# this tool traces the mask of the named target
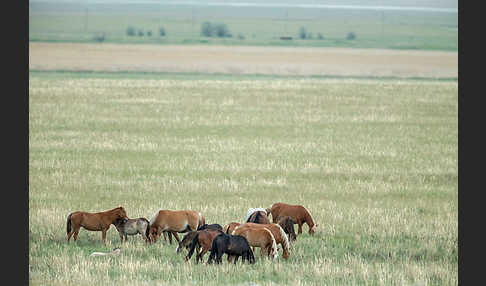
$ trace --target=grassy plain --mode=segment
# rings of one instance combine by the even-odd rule
[[[29,276],[31,285],[290,285],[458,285],[458,240],[458,84],[456,80],[333,79],[276,76],[172,74],[49,72],[30,72],[29,83]],[[160,208],[198,210],[205,215],[207,222],[225,224],[232,221],[243,221],[248,207],[266,207],[278,201],[305,205],[321,227],[313,238],[306,233],[298,238],[288,262],[280,259],[275,263],[258,260],[256,265],[232,265],[210,266],[184,262],[182,255],[175,254],[175,246],[162,243],[146,247],[139,236],[122,246],[122,256],[107,259],[87,257],[92,251],[107,251],[119,245],[119,236],[113,227],[107,233],[108,246],[101,243],[101,233],[81,230],[77,244],[66,244],[66,217],[71,211],[82,210],[93,212],[124,206],[130,217],[149,217]]]
[[[95,36],[105,34],[105,42],[118,43],[187,44],[226,45],[240,45],[336,47],[441,50],[458,51],[458,13],[446,13],[406,11],[388,11],[270,7],[236,7],[188,5],[163,5],[155,3],[128,4],[124,3],[97,3],[52,2],[30,1],[29,6],[29,41],[72,42],[93,42]],[[233,36],[229,38],[202,37],[200,33],[202,22],[225,23]],[[126,36],[127,27],[132,27],[143,32],[144,36]],[[302,26],[313,36],[303,40],[299,38],[299,31]],[[163,38],[159,36],[159,27],[164,27],[166,34]],[[347,35],[351,32],[355,33],[356,39],[347,41]],[[293,37],[290,41],[280,39],[281,35]],[[147,31],[152,31],[152,36],[146,36]],[[383,6],[381,1],[375,5]],[[324,38],[318,39],[319,33]]]

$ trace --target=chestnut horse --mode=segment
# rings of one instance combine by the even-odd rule
[[[253,228],[265,228],[271,231],[272,234],[275,240],[276,244],[280,244],[282,246],[283,252],[282,256],[284,259],[288,259],[290,255],[290,246],[288,238],[282,227],[280,225],[276,224],[268,223],[270,224],[248,223],[244,223],[236,228],[235,230],[246,227]]]
[[[278,252],[276,242],[274,237],[271,231],[264,227],[262,228],[256,228],[248,226],[240,226],[235,228],[231,235],[240,235],[246,238],[251,246],[256,247],[261,247],[260,256],[262,257],[264,251],[268,256],[272,255],[275,261],[278,257]]]
[[[193,254],[196,248],[196,263],[203,260],[205,253],[211,250],[213,239],[217,236],[223,233],[221,230],[207,229],[197,231],[193,239],[191,247],[185,259],[187,262],[191,258]],[[201,248],[203,249],[200,252],[199,249]]]
[[[277,223],[277,224],[281,226],[284,231],[288,236],[291,243],[296,241],[296,236],[295,232],[294,227],[295,222],[288,216],[284,216],[286,217],[280,217],[280,218]]]
[[[313,235],[315,231],[318,224],[315,224],[313,219],[309,212],[308,212],[306,208],[300,205],[291,205],[279,202],[274,204],[268,209],[267,208],[267,213],[271,214],[273,219],[273,223],[278,222],[281,217],[288,216],[298,225],[298,234],[302,234],[302,225],[305,223],[309,226],[309,234]]]
[[[190,210],[180,210],[176,211],[168,210],[158,210],[150,220],[150,226],[151,227],[147,228],[146,234],[150,242],[156,242],[157,240],[164,231],[175,234],[178,233],[184,233],[190,231],[196,231],[200,225],[201,226],[205,224],[205,219],[199,212]],[[178,236],[174,235],[178,243],[180,242]],[[170,239],[170,244],[172,242]]]
[[[87,230],[92,231],[102,231],[102,239],[105,245],[106,243],[106,231],[110,228],[111,224],[115,223],[119,219],[128,219],[126,212],[122,206],[106,211],[95,213],[90,213],[82,211],[78,211],[68,214],[66,225],[67,223],[67,238],[68,244],[73,233],[74,234],[73,238],[76,243],[78,235],[81,226],[82,227]],[[71,229],[74,228],[74,231]]]
[[[223,232],[227,234],[231,234],[236,227],[240,225],[240,223],[236,222],[232,222],[228,224],[223,227]]]

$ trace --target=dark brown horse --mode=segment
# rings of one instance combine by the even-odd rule
[[[120,206],[121,207],[116,208],[106,211],[95,213],[90,213],[82,211],[77,211],[69,214],[67,218],[67,228],[66,226],[67,234],[67,238],[68,244],[73,233],[74,234],[73,238],[76,243],[78,235],[81,226],[82,227],[87,230],[92,231],[102,231],[102,239],[105,245],[106,243],[106,233],[110,226],[119,219],[128,219],[126,212],[124,208]],[[71,229],[74,228],[74,231]]]
[[[288,235],[290,243],[291,242],[295,242],[296,240],[296,236],[294,226],[295,222],[288,216],[284,216],[286,217],[282,217],[278,220],[277,224],[279,224],[287,235]]]
[[[314,223],[314,221],[312,217],[306,208],[300,205],[291,205],[283,203],[274,203],[270,208],[265,211],[270,214],[271,214],[273,219],[273,223],[277,223],[281,217],[289,216],[298,226],[298,234],[302,234],[302,226],[305,222],[309,227],[309,234],[313,235],[318,225]]]
[[[191,247],[185,259],[187,262],[191,258],[193,254],[196,248],[196,263],[202,261],[203,257],[207,252],[211,250],[213,239],[217,236],[223,233],[221,230],[207,229],[197,231],[194,237],[192,242]]]
[[[164,231],[174,234],[175,233],[184,233],[190,231],[196,231],[198,227],[205,224],[205,219],[199,212],[190,210],[180,210],[176,211],[168,210],[161,210],[156,212],[150,220],[150,226],[147,230],[146,234],[150,242],[156,242],[156,241]],[[178,236],[174,235],[178,243],[180,242]]]

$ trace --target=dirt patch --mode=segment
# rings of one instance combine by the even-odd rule
[[[458,52],[389,50],[377,49],[323,48],[222,46],[146,45],[101,44],[67,43],[50,43],[34,42],[29,44],[29,69],[42,70],[97,71],[133,71],[156,72],[187,72],[239,74],[312,75],[350,76],[428,77],[433,78],[449,78],[458,76]]]

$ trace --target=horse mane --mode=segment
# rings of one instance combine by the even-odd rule
[[[278,258],[278,254],[276,241],[271,231],[266,228],[263,228],[263,230],[267,231],[269,233],[272,240],[272,244],[274,259],[275,257],[276,254]]]
[[[277,224],[275,224],[279,227],[280,235],[282,236],[283,242],[283,246],[284,250],[287,250],[290,255],[290,246],[288,238],[285,232],[281,226]]]
[[[315,223],[313,219],[308,210],[303,207],[303,208],[305,211],[305,218],[306,222],[309,226],[311,229],[315,224]],[[312,227],[311,225],[312,223]]]

